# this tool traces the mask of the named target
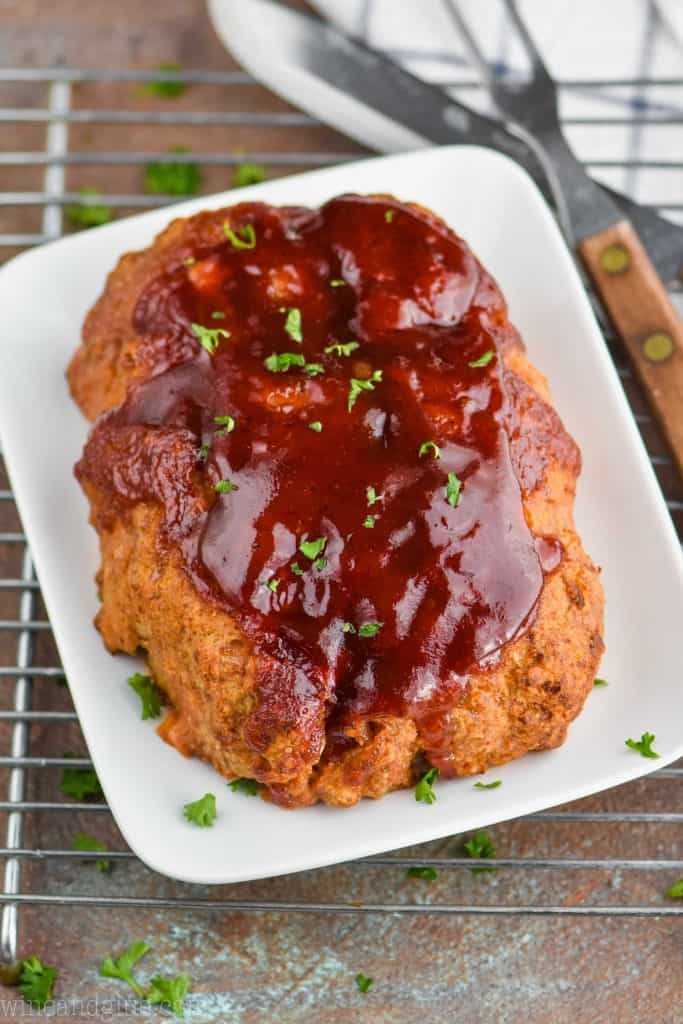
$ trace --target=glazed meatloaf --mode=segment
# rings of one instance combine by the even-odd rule
[[[526,753],[558,746],[588,696],[602,651],[603,598],[599,577],[574,528],[572,509],[581,456],[553,407],[545,380],[529,363],[499,288],[462,240],[431,212],[389,197],[346,195],[315,209],[247,203],[174,221],[147,250],[123,256],[85,322],[82,343],[67,372],[73,396],[93,426],[75,473],[89,499],[101,546],[99,630],[110,652],[145,652],[150,672],[169,706],[159,733],[183,753],[208,760],[222,776],[257,779],[266,797],[288,808],[322,801],[342,807],[411,784],[434,767],[444,777],[476,774]],[[557,344],[570,344],[557,323]]]

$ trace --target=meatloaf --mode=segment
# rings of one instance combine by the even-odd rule
[[[572,518],[580,454],[553,407],[546,382],[528,360],[499,288],[462,239],[430,211],[386,196],[344,195],[316,209],[246,203],[173,221],[146,250],[123,255],[85,321],[82,342],[67,372],[73,397],[93,425],[75,473],[88,497],[101,548],[99,629],[110,652],[143,653],[168,706],[160,734],[183,753],[209,761],[222,776],[257,779],[266,798],[289,808],[321,801],[341,807],[412,784],[429,768],[444,777],[473,775],[526,753],[559,746],[590,691],[602,651],[603,596],[598,572],[583,548]],[[557,344],[572,344],[557,323]]]

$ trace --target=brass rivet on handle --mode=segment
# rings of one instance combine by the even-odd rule
[[[671,356],[674,350],[674,343],[672,337],[665,332],[659,331],[651,334],[642,342],[642,349],[646,358],[652,362],[656,363],[663,362]]]
[[[609,274],[617,274],[622,273],[628,269],[630,265],[630,254],[627,248],[621,243],[612,243],[605,248],[601,253],[599,257],[599,262],[602,269]]]

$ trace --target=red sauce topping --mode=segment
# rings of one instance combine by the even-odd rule
[[[183,354],[184,360],[131,389],[125,404],[98,420],[78,472],[107,488],[118,502],[158,501],[163,505],[166,542],[178,546],[195,587],[235,615],[254,647],[261,700],[258,745],[290,724],[318,739],[312,720],[325,702],[336,727],[358,718],[397,713],[422,719],[459,694],[472,670],[494,664],[499,649],[530,624],[547,571],[557,565],[559,545],[533,536],[526,523],[506,430],[507,403],[499,350],[510,330],[502,295],[463,242],[430,215],[393,201],[350,196],[332,200],[319,211],[245,204],[226,212],[236,237],[254,246],[237,248],[226,238],[207,247],[189,237],[139,298],[133,326],[152,343]],[[292,353],[306,364],[275,373],[263,364],[273,354]],[[220,331],[213,355],[200,345],[191,324]],[[217,482],[226,481],[235,488],[216,494]]]

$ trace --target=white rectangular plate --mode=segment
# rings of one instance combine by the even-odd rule
[[[605,789],[661,767],[683,755],[681,716],[683,573],[681,551],[651,467],[578,276],[549,211],[527,175],[505,157],[475,147],[452,147],[368,160],[180,204],[83,233],[21,255],[0,271],[0,306],[3,317],[0,423],[5,455],[65,669],[90,752],[113,813],[130,847],[151,867],[173,877],[201,883],[231,882],[302,870],[420,842],[529,813]],[[63,372],[78,343],[83,317],[102,289],[106,275],[123,252],[147,246],[172,217],[253,197],[276,203],[313,205],[345,191],[386,192],[429,206],[464,236],[500,283],[533,361],[549,378],[561,417],[581,446],[584,461],[576,512],[585,547],[603,569],[607,597],[606,654],[601,671],[610,687],[594,691],[561,750],[527,756],[494,772],[505,784],[489,793],[473,789],[473,778],[440,782],[435,805],[418,804],[407,790],[342,811],[321,806],[291,812],[232,792],[208,765],[182,757],[155,735],[153,722],[141,722],[139,700],[125,683],[137,661],[108,655],[91,623],[98,606],[93,578],[98,562],[96,536],[87,525],[88,508],[71,470],[83,447],[87,425],[68,395]],[[183,820],[182,805],[210,790],[217,795],[218,818],[212,829],[200,830]],[[653,731],[660,760],[646,760],[625,747],[625,738]]]

